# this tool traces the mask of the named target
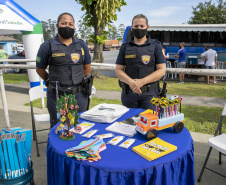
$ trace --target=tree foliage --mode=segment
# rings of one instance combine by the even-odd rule
[[[56,20],[47,19],[49,20],[45,21],[41,21],[42,23],[43,32],[43,36],[45,41],[49,39],[54,37],[54,35],[55,37],[57,32],[56,25]]]
[[[90,39],[90,35],[93,35],[94,32],[92,27],[87,26],[83,21],[82,19],[80,20],[79,20],[77,24],[78,26],[78,34],[81,39],[88,40]]]
[[[124,24],[120,24],[118,28],[119,39],[120,38],[122,40],[125,30],[125,28]]]
[[[212,5],[212,0],[210,0],[210,1],[202,3],[199,3],[196,7],[192,7],[193,11],[193,15],[188,22],[190,24],[226,24],[226,2],[225,2],[222,0],[218,0],[217,5],[213,4]]]
[[[108,27],[108,31],[107,38],[111,40],[116,40],[117,39],[119,35],[118,36],[118,31],[115,25],[111,24],[113,25],[111,25]]]
[[[112,21],[116,21],[117,20],[117,16],[116,11],[121,11],[121,7],[126,5],[126,2],[123,0],[74,0],[78,3],[82,5],[82,11],[85,11],[85,14],[83,15],[83,19],[86,25],[88,26],[92,26],[94,29],[94,34],[92,39],[94,40],[94,53],[93,60],[94,62],[103,63],[103,53],[102,55],[103,46],[102,44],[105,37],[103,33],[104,30],[107,25],[112,23]]]

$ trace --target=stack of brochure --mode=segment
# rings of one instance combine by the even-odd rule
[[[96,122],[105,123],[109,123],[113,122],[124,114],[128,111],[129,111],[129,108],[126,107],[121,105],[113,104],[100,104],[81,114],[80,117],[84,119]]]

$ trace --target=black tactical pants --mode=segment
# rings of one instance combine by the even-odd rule
[[[50,124],[51,128],[58,123],[57,117],[56,102],[56,93],[53,93],[50,87],[48,87],[47,90],[47,105],[48,111],[50,115]],[[75,96],[76,102],[77,100],[77,104],[79,107],[78,112],[82,112],[87,110],[88,104],[88,96],[81,92],[74,94]]]
[[[130,89],[128,94],[122,93],[121,96],[121,100],[123,105],[129,108],[136,108],[151,109],[152,111],[153,107],[153,104],[150,102],[153,97],[158,97],[158,89],[155,89],[148,92],[144,92],[140,95],[136,94],[133,93],[131,89]]]

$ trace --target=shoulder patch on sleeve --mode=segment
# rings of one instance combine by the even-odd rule
[[[36,58],[36,62],[40,63],[41,61],[41,57],[37,56]]]

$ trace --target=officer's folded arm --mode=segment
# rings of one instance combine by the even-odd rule
[[[87,65],[83,65],[84,72],[84,76],[86,76],[90,73],[91,69],[91,64],[85,64]]]

